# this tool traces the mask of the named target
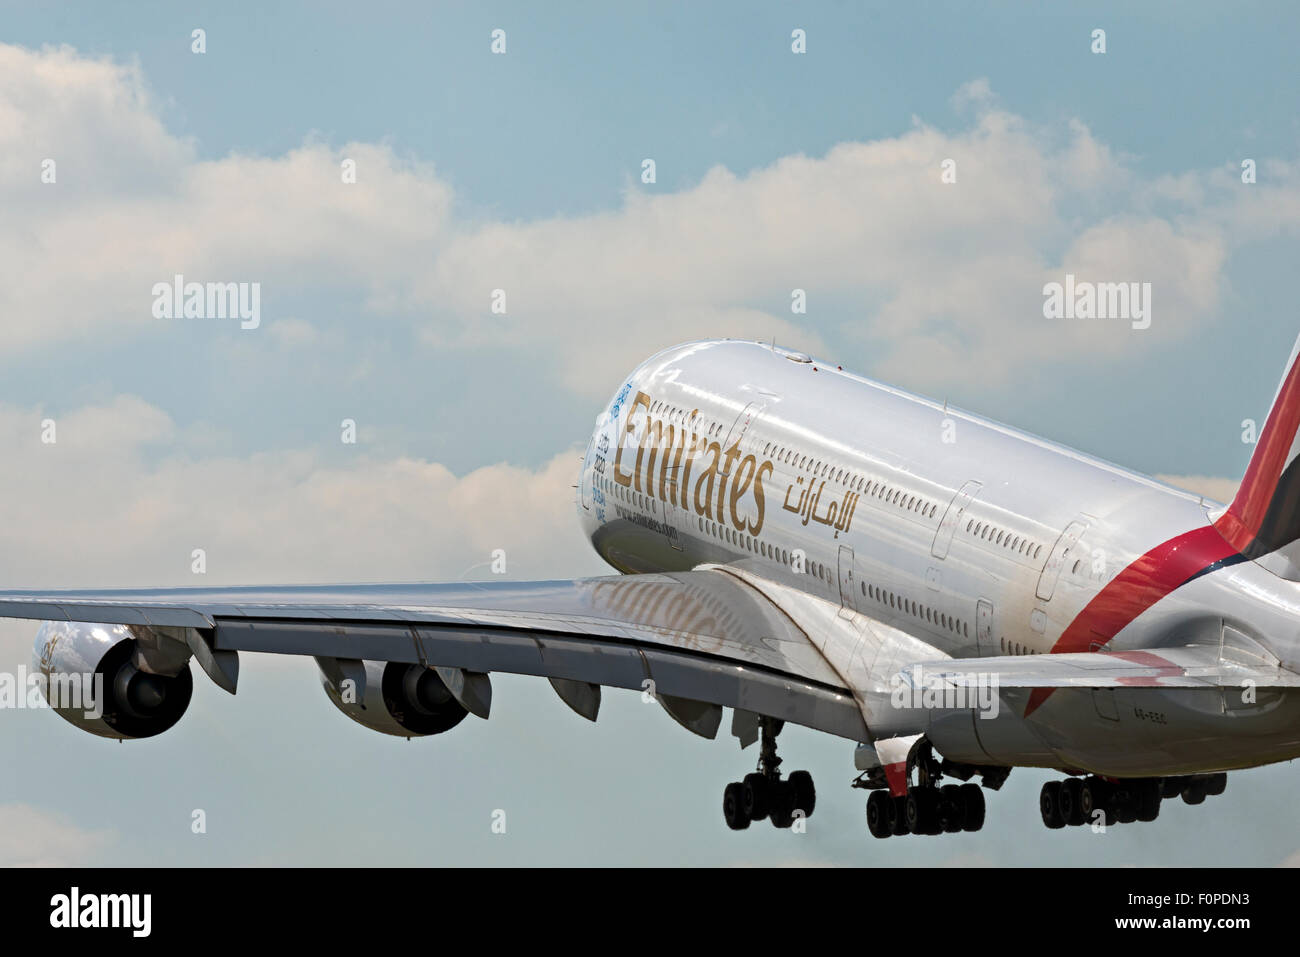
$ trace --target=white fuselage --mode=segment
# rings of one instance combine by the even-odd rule
[[[1157,546],[1206,525],[1218,504],[1025,433],[868,380],[761,342],[724,340],[690,343],[663,351],[635,369],[600,416],[583,464],[578,509],[585,530],[604,559],[623,572],[676,571],[707,563],[740,564],[898,628],[954,657],[1041,654],[1057,650],[1134,649],[1216,640],[1225,624],[1290,667],[1300,664],[1300,585],[1275,577],[1252,562],[1238,562],[1176,585],[1112,636],[1099,635],[1094,647],[1060,648],[1057,641],[1114,577]],[[1272,742],[1267,760],[1292,745]]]

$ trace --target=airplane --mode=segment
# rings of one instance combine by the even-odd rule
[[[493,672],[545,677],[568,708],[595,722],[605,687],[641,691],[691,733],[715,739],[730,708],[729,732],[743,750],[758,743],[754,770],[723,787],[723,818],[733,831],[765,819],[782,829],[814,814],[817,794],[809,772],[782,773],[776,740],[787,721],[850,740],[869,833],[877,838],[980,830],[986,801],[1018,766],[1058,771],[1040,790],[1040,816],[1048,828],[1155,820],[1166,797],[1194,805],[1225,791],[1226,772],[1300,757],[1300,339],[1296,343],[1237,494],[1227,506],[1001,424],[882,384],[770,342],[714,338],[665,348],[630,372],[597,417],[580,469],[575,506],[584,533],[617,575],[553,581],[0,592],[0,616],[42,620],[32,655],[55,711],[85,731],[116,739],[148,738],[175,726],[192,699],[191,659],[216,685],[234,694],[243,651],[313,656],[327,697],[347,717],[377,732],[416,738],[447,733],[469,715],[490,716]],[[95,709],[78,708],[52,692],[79,674],[103,681]]]

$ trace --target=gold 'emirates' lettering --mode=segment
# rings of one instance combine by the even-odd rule
[[[743,454],[738,442],[724,451],[719,442],[711,442],[692,430],[688,438],[686,425],[679,428],[649,415],[651,400],[646,393],[638,391],[627,411],[626,423],[617,443],[613,472],[615,483],[678,506],[712,521],[729,521],[736,530],[757,536],[763,527],[765,508],[764,480],[774,472],[771,459],[758,460],[754,454]],[[632,472],[624,471],[623,454],[632,442],[636,442],[636,456]],[[692,469],[698,458],[703,460],[703,471],[697,471],[693,490],[691,486]]]

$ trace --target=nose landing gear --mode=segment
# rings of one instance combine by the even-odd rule
[[[769,819],[776,828],[790,828],[796,819],[810,817],[815,809],[816,795],[812,777],[806,770],[795,771],[783,780],[778,769],[783,760],[777,755],[776,739],[784,724],[782,720],[760,717],[761,746],[757,770],[738,782],[729,783],[724,790],[723,811],[727,826],[733,830],[744,830],[754,821]]]

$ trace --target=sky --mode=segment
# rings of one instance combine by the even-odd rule
[[[1242,421],[1263,418],[1296,334],[1294,287],[1300,178],[1294,59],[1300,20],[1292,5],[935,3],[130,4],[0,2],[0,448],[0,581],[9,586],[193,584],[192,549],[207,552],[206,584],[473,579],[500,548],[512,579],[575,577],[608,572],[577,530],[572,487],[595,414],[640,359],[678,341],[720,335],[766,338],[1225,499],[1250,458]],[[544,681],[498,675],[493,717],[426,741],[389,740],[350,723],[325,700],[311,662],[248,656],[235,699],[198,677],[191,712],[162,737],[119,745],[82,734],[47,712],[0,710],[0,743],[17,772],[0,778],[0,863],[171,864],[1278,864],[1300,857],[1300,827],[1281,811],[1294,771],[1287,765],[1232,775],[1226,795],[1196,809],[1171,801],[1153,825],[1047,832],[1036,812],[1043,772],[1019,769],[991,800],[984,832],[878,843],[867,835],[848,742],[791,727],[780,739],[787,766],[812,770],[820,795],[806,834],[724,828],[721,788],[753,767],[753,754],[691,736],[635,694],[610,692],[596,726],[569,713]],[[1045,318],[1042,286],[1065,278],[1152,283],[1151,325]],[[259,322],[155,317],[155,283],[188,280],[261,284]],[[0,671],[29,663],[34,623],[0,623]],[[793,290],[805,290],[807,313],[791,311]],[[341,442],[342,421],[356,422],[357,442]]]

